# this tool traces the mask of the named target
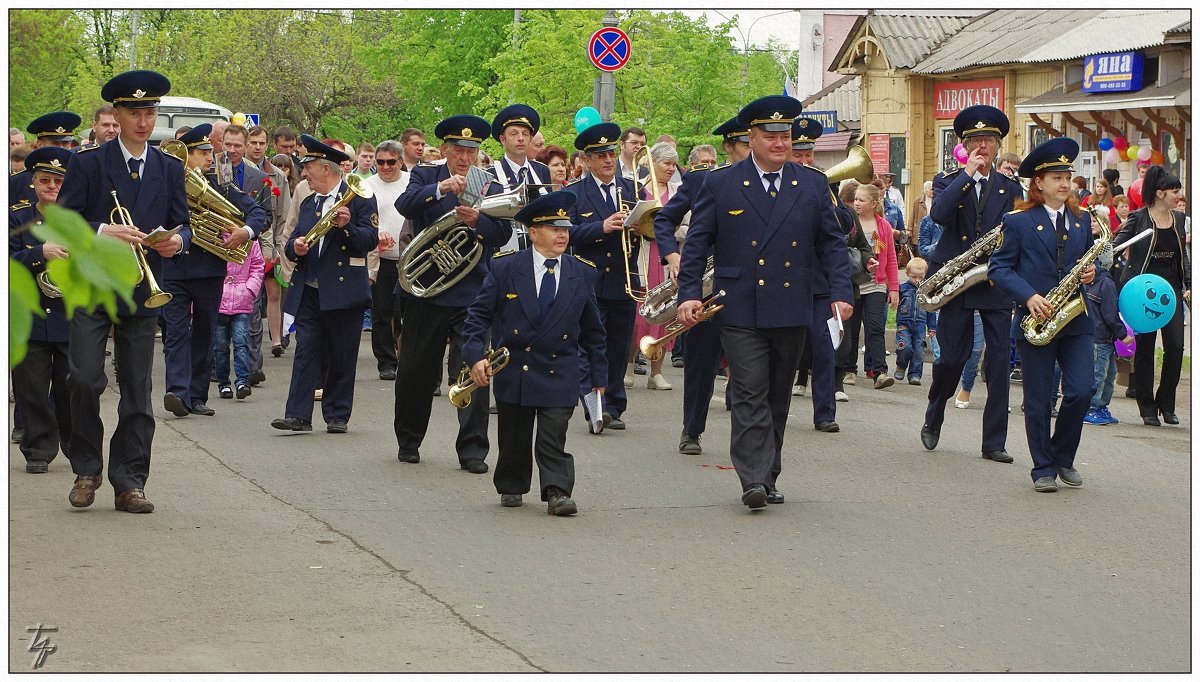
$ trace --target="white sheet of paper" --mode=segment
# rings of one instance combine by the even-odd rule
[[[149,245],[153,245],[162,242],[179,233],[182,226],[177,226],[168,231],[160,225],[152,231],[144,238],[144,242]]]
[[[584,401],[592,426],[592,430],[596,433],[602,432],[603,428],[603,397],[598,391],[594,390],[584,396]]]
[[[835,310],[835,316],[827,320],[827,324],[834,349],[839,348],[843,340],[844,334],[844,329],[840,315],[840,310]]]

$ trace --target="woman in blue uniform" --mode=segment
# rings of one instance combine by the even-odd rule
[[[1019,167],[1020,177],[1030,178],[1029,199],[1017,202],[1017,209],[1003,218],[1003,243],[990,260],[988,277],[1010,295],[1019,309],[1013,320],[1013,336],[1019,339],[1019,349],[1024,364],[1025,426],[1029,449],[1034,465],[1031,474],[1037,492],[1056,492],[1056,478],[1071,486],[1082,486],[1082,478],[1073,466],[1091,391],[1093,323],[1085,314],[1077,317],[1056,333],[1047,345],[1033,345],[1026,340],[1018,325],[1029,315],[1044,321],[1056,312],[1047,296],[1093,244],[1089,214],[1081,212],[1072,189],[1072,164],[1080,149],[1076,142],[1068,138],[1054,138],[1036,147]],[[1055,390],[1054,367],[1056,360],[1062,369],[1063,400],[1052,435],[1050,422]],[[1094,265],[1088,264],[1081,277],[1082,284],[1089,284],[1095,276]]]

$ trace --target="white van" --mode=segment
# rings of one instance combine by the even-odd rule
[[[230,110],[221,106],[192,97],[163,96],[159,104],[156,124],[151,139],[151,144],[156,144],[164,140],[173,139],[178,128],[186,125],[192,127],[221,120],[230,121],[232,114]]]

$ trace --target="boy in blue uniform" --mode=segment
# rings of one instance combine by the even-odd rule
[[[1003,242],[989,260],[989,277],[1018,305],[1018,314],[1013,317],[1012,332],[1017,338],[1024,367],[1025,423],[1028,444],[1034,465],[1031,474],[1037,492],[1056,492],[1056,476],[1069,486],[1082,486],[1082,478],[1073,465],[1092,391],[1093,322],[1085,315],[1078,315],[1044,345],[1032,345],[1021,332],[1021,324],[1028,314],[1045,321],[1057,312],[1046,297],[1085,254],[1092,244],[1090,216],[1067,203],[1072,193],[1072,164],[1080,149],[1076,142],[1068,138],[1054,138],[1038,146],[1022,163],[1018,174],[1030,179],[1029,199],[1018,204],[1021,208],[1003,217]],[[1062,371],[1063,398],[1052,436],[1050,425],[1055,389],[1054,369],[1056,360]],[[1081,284],[1088,285],[1094,280],[1095,266],[1089,264],[1081,274]]]
[[[477,386],[488,386],[493,373],[484,352],[490,335],[495,348],[507,348],[511,357],[506,371],[495,374],[499,454],[493,479],[503,507],[521,506],[521,496],[530,490],[533,458],[539,467],[541,497],[551,515],[564,516],[576,513],[578,505],[570,498],[574,482],[574,458],[564,450],[567,430],[581,382],[603,393],[608,377],[605,353],[605,334],[594,297],[595,265],[566,254],[571,224],[568,211],[577,201],[571,192],[557,192],[537,198],[515,216],[515,221],[528,225],[531,248],[496,255],[481,291],[468,310],[463,329],[463,357]],[[578,358],[586,356],[588,373],[585,377]]]

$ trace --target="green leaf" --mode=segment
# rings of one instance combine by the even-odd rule
[[[47,267],[51,280],[61,290],[68,317],[81,308],[88,312],[102,307],[112,319],[116,317],[118,296],[133,308],[132,292],[138,281],[140,272],[131,248],[128,244],[113,238],[100,236],[77,213],[51,204],[46,207],[44,221],[32,228],[32,233],[39,239],[64,246],[70,254],[69,258],[50,261]]]
[[[9,362],[10,368],[19,364],[26,356],[28,339],[32,329],[33,315],[44,317],[45,313],[40,306],[39,290],[32,274],[24,265],[10,257],[9,262]]]

